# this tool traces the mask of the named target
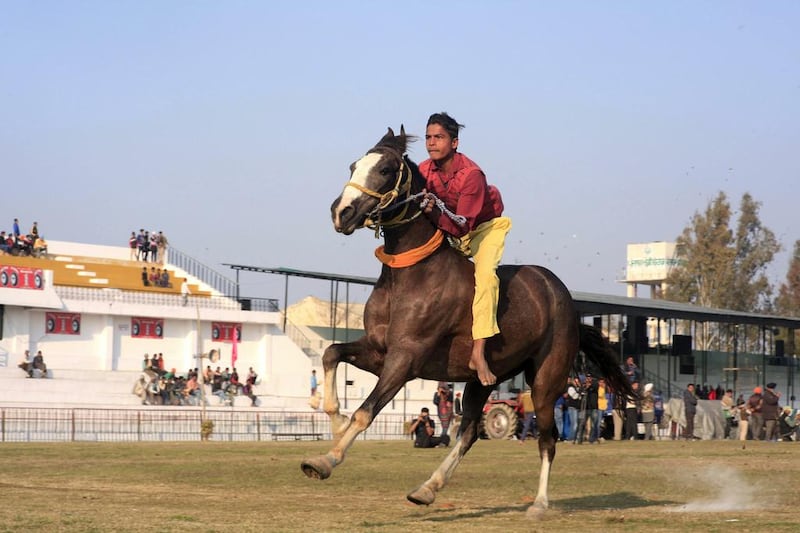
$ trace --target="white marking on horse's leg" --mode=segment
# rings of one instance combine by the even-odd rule
[[[549,504],[548,497],[548,486],[551,464],[549,454],[545,453],[542,457],[541,468],[540,473],[538,490],[536,498],[534,502],[534,507],[541,510],[547,509]]]
[[[459,437],[452,449],[442,462],[432,474],[430,478],[421,485],[425,487],[435,493],[440,490],[445,486],[460,463],[463,457],[461,450],[461,440]]]
[[[358,436],[371,424],[372,418],[369,412],[365,409],[359,408],[353,414],[352,418],[348,419],[349,423],[337,442],[334,443],[334,447],[327,455],[335,461],[334,465],[342,462],[347,451]]]
[[[336,382],[337,369],[338,364],[330,368],[325,368],[324,381],[324,392],[323,407],[331,422],[331,430],[335,438],[341,435],[346,429],[350,422],[350,419],[340,414],[340,407]]]

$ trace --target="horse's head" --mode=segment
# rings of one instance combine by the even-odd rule
[[[404,158],[407,143],[414,140],[413,136],[407,136],[401,124],[400,134],[396,136],[391,128],[375,146],[350,166],[351,176],[341,195],[331,204],[331,214],[335,231],[348,235],[380,216],[382,210],[388,207],[400,196],[407,195],[410,188],[412,172]]]

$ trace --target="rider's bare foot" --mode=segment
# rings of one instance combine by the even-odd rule
[[[497,377],[490,371],[484,355],[485,339],[474,339],[473,344],[473,348],[469,363],[469,368],[476,371],[480,382],[483,386],[495,385]]]

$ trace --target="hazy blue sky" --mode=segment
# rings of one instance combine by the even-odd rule
[[[626,243],[674,239],[721,189],[736,207],[745,191],[762,203],[761,218],[789,251],[800,234],[797,210],[797,180],[800,167],[800,3],[716,1],[660,2],[537,2],[175,1],[18,1],[0,0],[0,170],[4,192],[0,201],[0,224],[8,231],[16,215],[26,230],[35,219],[48,239],[124,245],[132,229],[163,230],[177,248],[226,272],[220,263],[239,263],[367,276],[380,273],[372,252],[379,243],[367,229],[346,238],[333,232],[328,208],[348,178],[348,165],[373,145],[390,126],[421,135],[429,113],[446,110],[464,124],[460,150],[478,162],[502,192],[514,227],[507,244],[505,262],[543,264],[558,273],[572,290],[624,295],[624,286],[616,282],[625,266]],[[243,292],[283,298],[282,277],[247,275]],[[314,291],[327,295],[327,284],[291,284],[290,302]],[[782,253],[771,272],[776,282],[784,279],[789,255]],[[409,153],[418,162],[427,157],[421,141]],[[350,297],[363,298],[364,289],[353,289]]]

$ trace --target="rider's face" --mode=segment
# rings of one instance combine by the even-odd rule
[[[441,125],[437,124],[432,124],[426,127],[426,148],[431,159],[438,163],[446,161],[453,156],[458,146],[458,139],[453,139]]]

